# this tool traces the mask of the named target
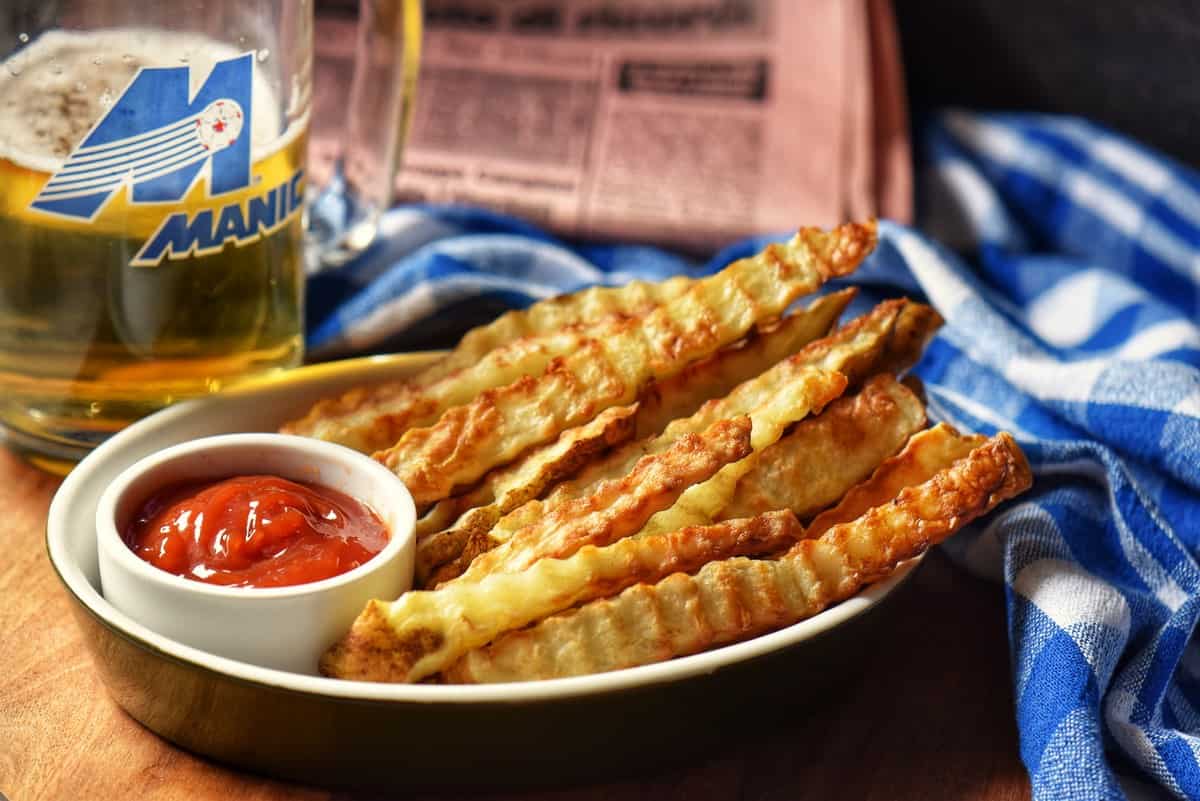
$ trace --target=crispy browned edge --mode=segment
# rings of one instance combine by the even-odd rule
[[[763,452],[759,465],[739,481],[737,497],[719,513],[718,519],[760,514],[781,501],[802,520],[807,520],[844,495],[846,491],[868,477],[881,461],[895,455],[914,432],[921,430],[927,423],[924,404],[889,372],[879,372],[867,379],[856,393],[836,399],[817,415],[798,422],[790,432]],[[853,474],[845,471],[856,459],[847,457],[837,470],[823,467],[824,481],[829,482],[837,478],[838,483],[827,492],[816,494],[829,483],[797,487],[796,480],[804,475],[797,470],[812,461],[814,455],[808,448],[800,449],[797,444],[810,444],[805,437],[822,436],[831,448],[846,453],[871,454]],[[881,453],[872,449],[882,445],[880,422],[888,421],[888,437],[895,436],[895,447]],[[911,424],[901,427],[911,417]]]
[[[912,434],[899,452],[880,463],[866,479],[849,488],[837,502],[817,515],[808,524],[807,537],[817,537],[836,525],[854,520],[870,509],[885,503],[906,487],[922,483],[937,472],[986,442],[987,438],[981,435],[962,435],[953,427],[945,423],[939,423]]]
[[[709,638],[706,649],[753,637],[815,614],[832,604],[853,595],[862,587],[890,574],[899,563],[922,553],[1003,502],[1027,490],[1032,485],[1032,473],[1025,455],[1007,432],[1000,432],[954,465],[941,470],[921,485],[904,488],[892,501],[871,509],[854,521],[835,526],[818,539],[801,539],[781,560],[799,559],[817,568],[818,578],[806,612],[797,615],[781,604],[768,615],[743,614],[733,619],[737,627]],[[823,559],[819,552],[828,551],[831,544],[845,563],[836,567],[844,575],[839,583],[825,585],[820,565]],[[896,540],[891,539],[893,509],[909,509],[921,524],[907,529]],[[540,624],[509,633],[478,651],[485,654],[512,641],[529,640],[539,630]],[[464,657],[443,674],[453,682],[474,680]],[[583,607],[547,618],[543,623],[563,622],[579,612]],[[883,548],[873,546],[869,553],[859,553],[865,543],[887,543]],[[649,585],[637,585],[623,592],[645,591]],[[634,666],[614,664],[600,669],[612,669]],[[675,656],[686,656],[695,650],[676,651]],[[505,680],[524,680],[515,675]]]
[[[679,497],[695,481],[705,481],[725,465],[740,460],[751,452],[751,419],[746,415],[714,422],[703,434],[690,434],[680,438],[668,451],[643,458],[625,478],[600,484],[592,495],[576,499],[555,513],[565,527],[559,528],[555,519],[547,519],[518,533],[514,538],[527,537],[529,547],[518,554],[518,559],[565,558],[585,544],[604,545],[639,527],[657,511]],[[423,628],[412,628],[401,634],[395,632],[379,601],[372,600],[351,626],[351,630],[326,651],[319,661],[319,669],[324,675],[375,681],[405,681],[413,665],[426,654],[442,646],[442,634]],[[399,648],[380,650],[381,643],[400,644]],[[373,630],[381,624],[391,630],[387,635]],[[667,501],[655,505],[651,491]],[[565,532],[576,536],[566,539],[563,528],[573,525],[577,528]],[[557,539],[542,538],[547,531],[559,535]],[[617,522],[623,523],[627,530],[623,532]]]
[[[649,370],[640,385],[630,387],[596,341],[592,347],[584,346],[569,357],[553,359],[540,378],[525,376],[506,386],[486,390],[469,404],[448,409],[433,426],[410,429],[392,447],[372,455],[404,479],[420,510],[456,491],[455,483],[473,483],[491,467],[515,458],[515,454],[493,465],[475,458],[482,449],[477,440],[486,440],[488,434],[509,427],[503,410],[510,404],[528,403],[537,391],[582,387],[601,379],[607,382],[609,397],[600,398],[594,391],[578,392],[577,405],[593,405],[592,415],[606,406],[632,400],[655,374]],[[818,228],[801,228],[790,242],[769,245],[760,253],[734,263],[709,278],[714,284],[698,284],[691,289],[713,309],[715,293],[701,287],[723,286],[739,276],[742,263],[768,263],[774,270],[774,282],[784,284],[802,270],[789,254],[798,240],[816,260],[817,283],[806,290],[794,285],[782,294],[792,299],[811,292],[827,280],[854,271],[878,240],[876,220],[865,223],[845,223],[826,232]],[[721,343],[718,334],[718,320],[701,318],[691,331],[673,330],[679,326],[666,313],[677,300],[655,311],[663,314],[663,330],[651,337],[658,351],[672,359],[694,351],[693,361],[744,335],[755,324],[780,315],[782,308],[740,327],[739,335]],[[577,375],[569,365],[586,361],[586,354],[591,356],[592,375]],[[623,320],[625,327],[643,326],[644,319]],[[670,375],[685,367],[686,362],[661,374]],[[759,307],[763,303],[751,297],[749,303]],[[615,328],[612,337],[622,334]]]
[[[904,298],[898,298],[882,302],[858,317],[846,322],[827,335],[811,342],[785,361],[818,365],[833,350],[852,340],[865,328],[877,324],[880,319],[895,314],[897,326],[902,319],[906,320],[906,333],[899,342],[894,341],[892,328],[882,349],[869,349],[853,356],[837,367],[852,383],[861,387],[870,377],[878,373],[882,364],[898,368],[909,366],[920,354],[913,349],[918,342],[923,345],[941,324],[941,317],[929,307]],[[473,560],[498,545],[489,530],[471,532],[463,541],[459,554],[436,567],[423,583],[427,586],[436,586],[440,583],[452,580],[466,571]],[[821,409],[815,408],[813,414],[819,414]]]
[[[454,510],[453,523],[448,527],[418,539],[416,574],[418,586],[432,586],[431,577],[440,566],[458,557],[472,538],[486,533],[502,515],[519,505],[537,497],[556,482],[572,475],[601,453],[630,439],[634,433],[635,413],[632,405],[628,414],[614,415],[610,423],[594,436],[579,440],[532,483],[508,494],[503,505],[496,505],[496,500],[475,506],[456,498],[469,498],[470,494],[441,501]],[[536,458],[537,454],[555,446],[564,438],[574,436],[590,422],[565,431],[554,442],[534,448],[525,458]],[[496,469],[491,475],[512,470],[515,463]],[[606,412],[623,407],[610,407]]]

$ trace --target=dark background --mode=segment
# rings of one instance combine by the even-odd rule
[[[1084,116],[1118,130],[1195,167],[1200,167],[1200,0],[1098,0],[894,0],[899,28],[911,106],[914,111],[949,105],[988,109],[1041,111]]]

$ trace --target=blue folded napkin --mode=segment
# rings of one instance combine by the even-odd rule
[[[1200,651],[1192,642],[1200,596],[1200,176],[1104,129],[1080,120],[1046,116],[949,113],[930,120],[919,138],[921,231],[883,223],[879,248],[851,280],[866,289],[854,312],[881,298],[903,294],[931,301],[948,321],[916,370],[927,386],[930,416],[977,432],[1012,431],[1029,456],[1036,475],[1034,490],[954,538],[946,547],[962,565],[1005,582],[1021,751],[1037,798],[1125,798],[1127,793],[1200,798]],[[705,263],[641,246],[566,244],[518,220],[476,209],[403,206],[386,215],[383,239],[358,262],[310,280],[309,347],[316,358],[449,342],[465,328],[501,310],[590,284],[712,272],[779,236],[741,241]]]

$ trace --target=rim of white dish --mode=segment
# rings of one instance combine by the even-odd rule
[[[356,451],[334,443],[290,435],[261,432],[241,432],[203,437],[174,445],[133,462],[114,478],[99,498],[96,511],[98,548],[107,548],[126,570],[133,572],[141,579],[182,592],[211,597],[264,600],[294,598],[323,593],[359,580],[380,569],[415,537],[415,506],[407,488],[400,479],[380,463]],[[295,452],[316,463],[349,465],[350,469],[370,474],[395,488],[397,505],[403,507],[401,516],[405,522],[401,537],[389,529],[388,542],[384,548],[360,565],[346,572],[314,582],[270,588],[216,585],[187,579],[155,567],[137,556],[123,540],[113,519],[118,500],[131,484],[147,473],[161,469],[170,462],[191,457],[197,453],[247,445],[268,449]],[[109,525],[101,526],[101,516],[107,518]],[[379,510],[369,507],[378,515]]]
[[[174,660],[233,679],[270,688],[326,697],[370,702],[467,704],[480,703],[548,702],[639,688],[708,674],[773,653],[830,631],[881,602],[909,573],[923,557],[904,562],[889,577],[862,590],[858,594],[798,623],[745,641],[659,663],[583,676],[523,682],[470,685],[388,684],[305,675],[247,664],[188,646],[154,632],[117,610],[92,586],[78,565],[68,561],[66,548],[70,511],[88,477],[119,458],[124,449],[144,437],[151,437],[193,414],[216,413],[223,399],[220,395],[174,405],[131,425],[97,447],[67,476],[51,503],[47,523],[47,546],[51,563],[66,587],[91,614],[117,633],[153,649]],[[359,380],[383,379],[388,361],[386,357],[369,357],[348,362],[341,369],[363,373]],[[313,374],[329,375],[330,365],[318,365]]]

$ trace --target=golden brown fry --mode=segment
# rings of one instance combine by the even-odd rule
[[[920,358],[921,350],[944,321],[930,306],[906,300],[895,300],[882,303],[869,313],[845,325],[832,335],[812,343],[793,359],[843,372],[852,386],[861,387],[880,371],[905,371]],[[851,453],[838,460],[838,468],[824,470],[824,482],[810,483],[805,490],[799,490],[793,485],[786,487],[780,498],[792,497],[794,510],[805,516],[836,499],[852,482],[851,475],[856,473],[860,477],[881,459],[868,448]],[[652,520],[651,524],[667,522],[668,512],[660,516],[662,520]],[[820,505],[806,507],[806,497]],[[784,456],[783,452],[772,455],[772,462]],[[727,494],[732,505],[734,492],[732,488]],[[760,463],[764,457],[756,453],[755,459]],[[842,427],[841,432],[849,437],[850,431]],[[832,429],[823,433],[831,435],[838,432]],[[878,449],[883,442],[874,442],[874,448]],[[742,512],[750,514],[749,508],[742,508]]]
[[[754,468],[740,480],[730,503],[719,511],[717,519],[749,517],[776,509],[789,509],[804,520],[838,500],[849,489],[869,476],[882,461],[900,450],[911,435],[925,425],[925,412],[920,401],[891,375],[884,373],[875,376],[855,395],[838,398],[819,415],[803,420],[788,434],[761,454]]]
[[[522,572],[492,574],[479,583],[454,582],[433,592],[410,592],[380,611],[390,623],[390,631],[373,632],[370,637],[395,636],[404,661],[356,660],[331,655],[324,666],[329,673],[345,678],[387,681],[415,681],[442,670],[461,655],[503,634],[575,605],[595,599],[609,597],[638,582],[655,582],[676,571],[693,572],[712,560],[784,550],[796,542],[803,528],[790,512],[776,512],[756,518],[682,530],[655,537],[621,540],[605,547],[585,546],[566,559],[542,559]],[[380,619],[373,615],[365,619],[375,626]]]
[[[849,288],[817,298],[806,308],[751,336],[748,340],[717,352],[707,359],[693,364],[674,377],[653,383],[639,396],[634,440],[658,435],[671,421],[691,415],[706,401],[724,396],[740,384],[756,376],[799,350],[810,342],[828,334],[830,328],[856,294],[857,289]]]
[[[457,518],[457,512],[452,502],[459,496],[454,496],[429,508],[425,514],[417,519],[415,530],[418,546],[451,526]],[[575,431],[578,429],[572,429],[568,431]],[[569,432],[563,432],[565,436]]]
[[[505,387],[484,391],[474,402],[448,410],[432,427],[409,429],[395,446],[375,456],[403,479],[420,508],[450,495],[454,488],[469,485],[495,466],[507,463],[528,448],[547,441],[609,407],[632,402],[648,381],[672,376],[689,364],[742,337],[752,326],[780,315],[795,298],[818,287],[826,279],[852,271],[874,244],[874,223],[866,225],[846,224],[829,233],[804,228],[788,243],[771,246],[756,256],[736,262],[717,275],[696,282],[685,293],[641,319],[626,319],[612,333],[583,345],[569,355],[555,359],[539,378],[526,376]]]
[[[435,570],[427,583],[434,584],[450,580],[462,574],[475,558],[508,540],[514,531],[533,522],[561,503],[585,494],[598,482],[626,475],[637,460],[648,454],[661,452],[683,434],[702,430],[716,420],[752,412],[765,406],[782,393],[784,385],[817,363],[827,370],[842,371],[843,367],[859,375],[871,368],[884,352],[897,318],[906,306],[906,301],[892,301],[878,306],[869,313],[846,324],[830,335],[807,346],[798,353],[739,385],[724,398],[707,402],[691,416],[671,422],[660,436],[630,443],[591,463],[574,478],[558,484],[544,500],[528,502],[505,515],[488,532],[471,534],[459,556]],[[711,521],[689,519],[679,525],[691,525]]]
[[[469,331],[454,350],[409,380],[356,388],[339,397],[319,401],[304,418],[285,425],[282,431],[334,441],[368,453],[390,447],[409,428],[432,424],[450,406],[464,403],[485,389],[506,385],[523,375],[540,374],[552,358],[570,351],[581,337],[596,336],[596,327],[614,318],[642,316],[687,291],[693,281],[681,276],[657,283],[634,281],[620,288],[597,287],[539,302],[525,310],[508,312],[490,324]]]
[[[490,505],[508,505],[506,500],[516,495],[536,496],[557,477],[570,474],[597,453],[629,440],[632,435],[637,406],[632,405],[608,408],[584,424],[564,431],[554,441],[532,449],[510,464],[492,470],[470,491],[438,502],[427,518],[433,518],[432,512],[437,511],[450,526],[463,515]],[[446,527],[430,528],[425,523],[425,528],[418,526],[418,537],[426,537]]]
[[[752,418],[740,417],[715,423],[702,434],[682,437],[667,451],[641,459],[626,477],[596,484],[589,495],[560,504],[516,532],[500,546],[477,557],[457,580],[464,583],[475,581],[491,573],[521,571],[542,558],[564,558],[585,544],[603,545],[638,531],[653,514],[672,505],[689,487],[714,475],[724,466],[742,459],[752,451]],[[822,376],[826,388],[845,382],[840,376]],[[613,518],[619,525],[601,525],[597,522]],[[590,518],[584,518],[598,509],[603,510]],[[630,522],[639,520],[635,528]]]
[[[458,346],[441,362],[429,369],[423,378],[433,380],[448,375],[473,364],[485,354],[515,339],[551,332],[569,325],[596,322],[615,315],[635,316],[684,294],[693,282],[689,277],[677,276],[657,282],[634,280],[620,287],[594,287],[540,301],[525,310],[509,311],[490,323],[467,332]]]
[[[806,534],[811,537],[818,537],[835,525],[853,520],[873,508],[898,495],[904,488],[922,483],[963,457],[986,441],[982,435],[961,435],[952,427],[943,422],[931,428],[913,435],[900,453],[883,461],[866,481],[848,490],[837,505],[818,515],[809,525]]]
[[[752,445],[756,452],[771,445],[789,425],[815,409],[819,410],[839,395],[847,384],[843,375],[800,364],[789,364],[776,372],[768,390],[759,395],[760,404],[746,411],[753,422]],[[561,495],[551,501],[531,501],[487,531],[470,537],[459,557],[435,571],[432,578],[433,583],[446,582],[460,576],[462,580],[475,581],[492,571],[514,569],[503,565],[512,562],[514,556],[530,549],[529,541],[510,534],[514,530],[527,528],[550,515],[558,514],[574,502],[573,497]],[[687,489],[674,505],[654,516],[637,535],[644,536],[712,522],[712,514],[727,502],[740,476],[754,466],[753,454],[725,467],[713,477]],[[678,428],[661,445],[671,449],[679,439],[695,434]],[[585,492],[594,492],[598,486],[617,479],[605,479],[590,485]],[[658,446],[650,449],[652,454],[662,452]],[[537,555],[535,551],[522,558]]]
[[[486,531],[472,533],[466,538],[458,555],[444,562],[432,570],[422,586],[435,587],[453,580],[464,574],[477,557],[504,544],[520,529],[531,524],[539,517],[548,512],[548,508],[537,500],[531,500],[513,512],[521,511],[519,526],[513,519],[513,525],[504,527],[497,525]]]
[[[469,537],[487,532],[503,514],[538,496],[552,483],[574,472],[598,453],[631,438],[634,431],[634,417],[637,406],[611,407],[587,423],[565,431],[553,442],[535,449],[510,465],[492,471],[470,492],[441,501],[418,523],[416,570],[418,582],[423,585],[435,568],[460,555]]]
[[[471,651],[443,672],[443,679],[456,682],[522,681],[606,671],[659,661],[751,637],[811,616],[893,570],[901,562],[919,554],[1006,499],[1027,489],[1031,480],[1028,463],[1010,436],[1001,433],[920,485],[903,490],[893,502],[873,508],[852,522],[835,526],[818,539],[802,539],[783,556],[775,560],[729,559],[711,562],[694,575],[676,573],[654,585],[637,584],[611,599],[593,601],[574,611],[555,615],[523,630],[510,632],[486,647]]]
[[[931,306],[914,302],[908,302],[901,311],[891,338],[883,355],[873,369],[878,372],[887,372],[897,375],[903,374],[919,361],[928,343],[944,323],[942,316]]]
[[[835,386],[839,396],[846,386],[846,379],[841,373],[832,373],[840,380],[834,386],[825,378],[829,373],[814,367],[805,367],[794,382],[786,382],[778,387],[778,394],[749,415],[753,423],[752,440],[753,453],[739,461],[725,466],[712,477],[691,487],[670,507],[653,516],[636,536],[641,537],[658,535],[690,526],[700,526],[712,523],[720,510],[731,502],[739,481],[758,464],[764,450],[775,444],[790,425],[805,418],[813,409],[819,411],[826,403],[814,402],[816,398],[832,398],[828,387]]]
[[[703,429],[715,420],[749,412],[767,402],[778,393],[781,383],[804,368],[815,366],[847,374],[852,381],[873,366],[883,353],[898,315],[905,305],[904,300],[879,304],[870,312],[840,327],[836,332],[812,343],[793,356],[735,387],[726,397],[707,402],[689,417],[672,421],[658,438],[632,442],[617,449],[607,456],[589,465],[574,478],[556,485],[548,497],[548,501],[577,496],[597,481],[625,474],[632,463],[646,453],[655,452],[669,446],[677,435]]]
[[[395,386],[385,397],[377,392],[369,403],[362,403],[349,413],[333,414],[329,405],[346,401],[346,396],[315,406],[306,418],[284,428],[284,433],[300,433],[335,442],[369,453],[386,448],[394,443],[409,429],[433,424],[449,409],[469,402],[486,390],[505,386],[524,376],[542,374],[553,359],[573,352],[588,342],[620,327],[620,317],[589,325],[569,326],[546,334],[518,339],[504,344],[485,354],[477,361],[441,379],[421,385],[410,384]]]
[[[515,574],[541,559],[566,559],[585,545],[604,546],[637,530],[655,512],[670,505],[692,483],[706,479],[724,465],[744,457],[750,450],[750,420],[744,417],[716,422],[703,434],[683,438],[667,452],[644,460],[625,479],[601,484],[593,495],[574,501],[513,537],[522,546],[518,551],[497,553],[495,560]],[[464,637],[429,622],[438,617],[437,607],[446,597],[463,604],[473,591],[456,590],[449,592],[409,592],[393,603],[372,600],[349,632],[322,660],[322,670],[332,675],[383,680],[414,680],[439,668],[420,673],[447,645],[447,638]],[[489,613],[484,609],[470,612],[476,619]],[[510,599],[492,599],[502,606]],[[473,584],[464,580],[452,586]],[[490,606],[485,597],[479,603]]]

